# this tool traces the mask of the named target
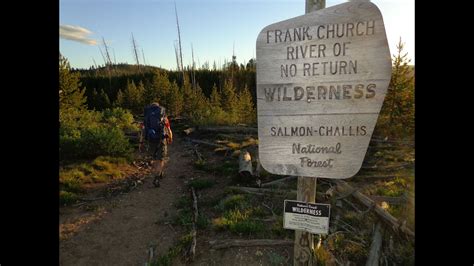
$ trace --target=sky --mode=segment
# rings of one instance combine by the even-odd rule
[[[305,0],[60,0],[60,51],[69,61],[73,68],[88,68],[95,63],[100,66],[104,64],[99,47],[105,52],[102,43],[102,37],[109,47],[112,60],[118,63],[135,63],[132,46],[132,32],[138,48],[140,64],[144,55],[146,64],[175,70],[177,66],[174,45],[178,37],[174,7],[176,3],[180,27],[184,65],[191,65],[193,49],[195,65],[201,66],[207,61],[212,69],[214,60],[218,66],[230,61],[234,52],[238,63],[246,63],[249,59],[254,58],[257,35],[265,26],[305,14]],[[414,65],[414,0],[372,0],[378,7],[382,13],[391,55],[396,54],[396,46],[400,37],[405,44],[405,50]],[[326,8],[346,2],[342,0],[326,0]]]

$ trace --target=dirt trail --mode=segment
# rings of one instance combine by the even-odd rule
[[[154,254],[165,254],[168,250],[182,234],[181,229],[159,221],[170,219],[176,212],[173,205],[182,193],[186,193],[183,176],[189,177],[193,173],[192,157],[186,155],[187,151],[184,141],[177,136],[174,143],[169,146],[169,152],[170,160],[167,167],[166,176],[161,182],[161,186],[157,188],[153,187],[151,178],[145,179],[145,183],[130,193],[105,201],[100,202],[100,208],[91,212],[80,212],[74,207],[61,209],[60,222],[62,226],[73,225],[78,227],[77,232],[65,240],[60,241],[60,265],[143,265],[148,259],[148,251],[151,245],[155,247]]]

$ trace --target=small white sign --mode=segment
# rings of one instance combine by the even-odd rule
[[[309,203],[300,201],[286,200],[284,202],[284,210],[283,227],[286,229],[300,230],[309,232],[313,234],[328,234],[329,226],[330,208],[330,204]]]

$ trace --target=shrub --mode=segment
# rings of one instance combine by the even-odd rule
[[[133,115],[129,112],[131,111],[121,108],[117,107],[117,108],[110,109],[106,109],[102,112],[103,116],[103,121],[104,123],[109,125],[110,126],[119,128],[125,131],[139,131],[138,127],[134,124],[133,125],[134,120]]]
[[[131,146],[128,140],[125,136],[122,130],[112,127],[97,127],[95,128],[88,128],[81,131],[79,136],[60,136],[60,155],[61,159],[77,159],[81,158],[88,159],[102,155],[121,156],[129,156],[131,152]]]
[[[75,193],[65,191],[61,190],[59,194],[60,204],[63,205],[68,205],[76,202],[77,201],[77,197]]]
[[[202,189],[209,188],[215,185],[215,182],[212,180],[197,179],[192,181],[189,184],[190,187],[194,187],[196,189]]]

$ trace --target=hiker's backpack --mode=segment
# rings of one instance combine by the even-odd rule
[[[165,109],[157,105],[152,105],[145,107],[144,112],[145,137],[149,142],[160,142],[164,137],[164,125]]]

